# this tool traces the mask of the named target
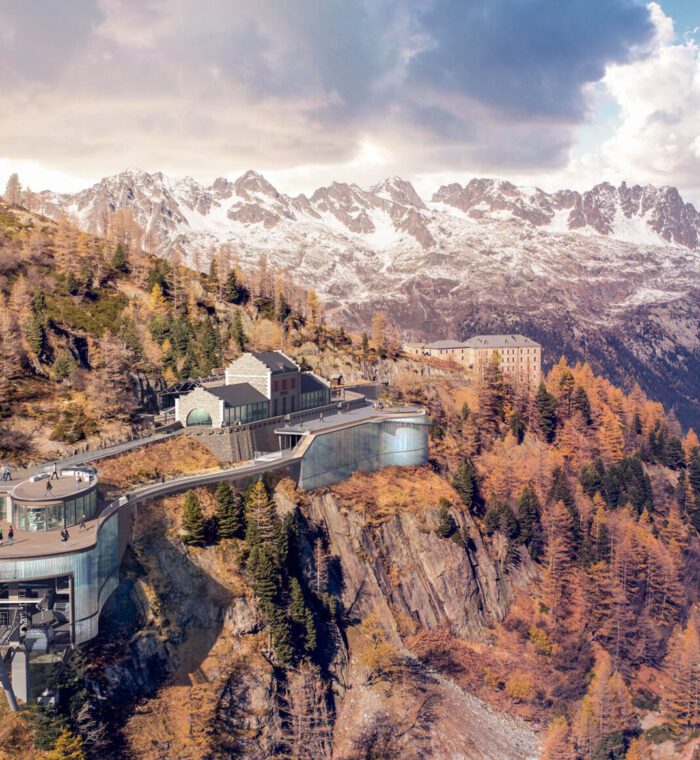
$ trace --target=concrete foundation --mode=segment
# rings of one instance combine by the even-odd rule
[[[16,649],[13,653],[11,666],[12,682],[12,688],[17,699],[25,704],[29,702],[30,685],[29,666],[29,653],[22,649]]]

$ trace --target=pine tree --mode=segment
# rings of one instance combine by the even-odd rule
[[[692,615],[684,630],[677,626],[670,640],[668,654],[663,665],[669,679],[668,688],[663,698],[662,705],[665,717],[675,734],[679,736],[684,736],[700,727],[700,640],[697,615]]]
[[[377,311],[373,314],[371,331],[372,337],[372,344],[374,348],[381,357],[385,354],[386,346],[386,335],[387,317],[385,312],[381,311]]]
[[[238,350],[241,351],[245,350],[247,342],[247,338],[244,330],[240,311],[236,310],[231,327],[231,337]]]
[[[72,734],[68,729],[64,729],[59,736],[53,749],[45,756],[51,760],[86,760],[87,756],[83,744],[82,738],[78,735]]]
[[[573,395],[572,404],[573,410],[578,413],[585,424],[590,425],[592,421],[591,414],[591,409],[589,399],[585,389],[579,385],[575,390]]]
[[[259,542],[270,544],[274,543],[278,535],[278,520],[274,504],[270,499],[264,484],[262,480],[258,480],[247,491],[245,501],[246,539],[252,544]]]
[[[12,313],[9,307],[4,304],[4,299],[0,293],[0,407],[11,400],[15,382],[22,376],[22,347],[21,336],[16,315]]]
[[[485,365],[478,387],[478,401],[479,405],[478,416],[482,429],[494,435],[498,432],[499,421],[504,419],[504,387],[503,376],[500,365],[500,354],[496,351]]]
[[[21,204],[21,184],[17,173],[12,173],[7,181],[4,195],[4,199],[8,205],[12,206]]]
[[[555,397],[549,393],[544,382],[541,382],[535,397],[535,407],[538,426],[547,443],[551,443],[554,439],[558,422],[556,413],[557,401]]]
[[[616,416],[607,408],[604,413],[601,427],[599,431],[599,440],[603,457],[607,463],[619,462],[623,457],[623,452],[624,440],[620,423]]]
[[[545,568],[544,590],[546,599],[555,617],[561,617],[566,611],[563,603],[565,587],[569,581],[574,558],[573,520],[569,511],[561,500],[555,502],[548,513],[545,525],[546,543],[544,560]]]
[[[457,527],[456,523],[453,517],[450,513],[450,509],[451,505],[448,499],[443,497],[440,500],[438,512],[438,522],[437,531],[440,536],[444,538],[448,538],[453,535]]]
[[[306,617],[306,607],[302,590],[301,585],[296,577],[291,577],[290,582],[290,593],[289,616],[292,621],[299,625],[304,625]]]
[[[264,615],[269,619],[275,606],[279,584],[278,575],[272,549],[268,546],[254,545],[247,564],[247,569],[250,575],[253,589],[257,597],[261,602],[261,608]]]
[[[315,619],[311,609],[307,607],[305,617],[305,638],[304,647],[307,654],[312,655],[315,651],[317,647],[317,635]]]
[[[558,716],[552,720],[543,739],[541,760],[575,760],[575,754],[571,745],[569,727],[565,716]]]
[[[328,555],[325,549],[321,537],[317,537],[314,542],[313,557],[314,571],[311,583],[312,589],[316,594],[320,596],[326,593],[328,585]]]
[[[113,254],[111,262],[112,267],[117,271],[124,273],[126,273],[130,271],[126,252],[122,243],[118,243]]]
[[[32,313],[25,328],[25,334],[29,347],[39,361],[45,361],[47,357],[48,347],[48,339],[45,320],[36,314]]]
[[[478,475],[475,467],[470,459],[466,459],[459,465],[452,482],[452,485],[460,496],[466,508],[473,514],[481,514],[483,510],[483,503],[479,492]]]
[[[167,302],[164,296],[162,287],[157,281],[152,288],[150,296],[151,308],[157,313],[164,314],[167,310]]]
[[[544,549],[544,537],[540,517],[541,508],[534,490],[528,485],[522,491],[518,501],[518,506],[519,540],[527,546],[533,559],[537,559],[541,556]]]
[[[277,663],[283,666],[288,666],[292,664],[294,659],[294,652],[292,642],[292,636],[289,621],[283,611],[279,609],[275,609],[272,614],[272,619],[270,624],[272,639],[273,650]]]
[[[234,493],[230,485],[225,481],[220,481],[215,492],[216,505],[216,513],[219,530],[219,536],[226,539],[237,538],[241,538],[244,533],[244,520],[242,499],[239,493]]]
[[[193,491],[188,491],[184,500],[182,516],[182,528],[184,532],[182,539],[185,544],[192,546],[203,546],[205,543],[206,528],[205,521],[198,495]]]

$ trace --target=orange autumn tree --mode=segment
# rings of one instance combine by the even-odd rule
[[[669,685],[663,697],[662,705],[665,718],[676,736],[684,736],[700,727],[700,635],[698,629],[699,620],[697,612],[691,616],[684,629],[677,625],[672,636],[664,666],[669,679]]]

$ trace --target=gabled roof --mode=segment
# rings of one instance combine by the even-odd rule
[[[226,405],[232,407],[264,401],[268,401],[267,397],[248,383],[239,383],[237,384],[212,386],[202,389],[209,393],[224,401]]]
[[[505,334],[503,335],[479,335],[469,338],[463,345],[470,348],[502,348],[525,347],[540,347],[540,344],[525,336],[517,334]]]
[[[299,366],[294,362],[282,353],[278,351],[268,351],[264,352],[251,352],[254,357],[266,365],[270,369],[273,374],[292,372],[299,371]]]

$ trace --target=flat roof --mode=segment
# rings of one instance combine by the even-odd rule
[[[51,480],[47,477],[36,480],[25,480],[16,486],[12,494],[12,499],[21,500],[48,502],[58,500],[63,501],[75,495],[89,491],[97,486],[97,479],[88,480],[84,476],[82,482],[77,482],[72,474],[63,476],[57,479]],[[47,483],[51,483],[51,490],[47,492]]]

